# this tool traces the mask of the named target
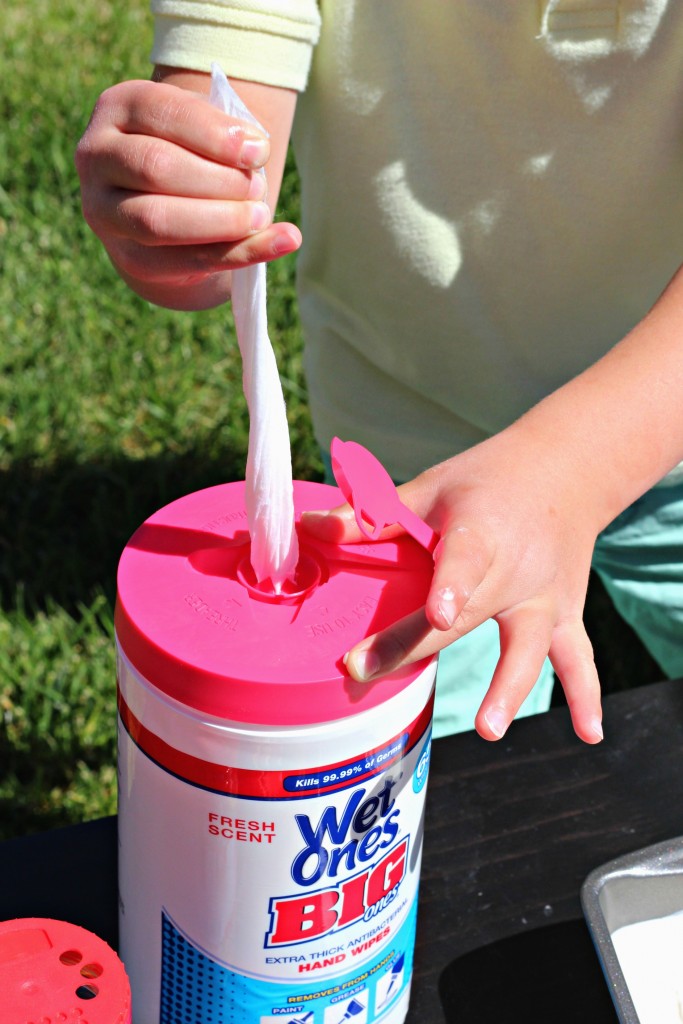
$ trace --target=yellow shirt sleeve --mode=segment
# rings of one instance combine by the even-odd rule
[[[305,88],[313,51],[320,29],[320,16],[316,0],[151,0],[151,8],[155,19],[153,48],[151,56],[153,63],[209,72],[211,61],[217,61],[228,76],[301,91]]]

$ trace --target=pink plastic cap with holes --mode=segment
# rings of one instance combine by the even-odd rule
[[[131,1024],[131,995],[129,982],[121,961],[108,944],[92,933],[76,925],[49,919],[29,918],[0,922],[0,988],[2,1003],[0,1020],[25,1024],[58,1024]]]
[[[251,569],[243,483],[232,483],[189,494],[156,512],[138,529],[125,548],[119,565],[116,631],[123,652],[140,675],[169,696],[198,711],[223,719],[267,725],[303,725],[343,718],[381,704],[407,686],[426,667],[426,660],[370,684],[354,683],[344,668],[342,657],[355,643],[424,606],[433,571],[432,556],[410,536],[403,535],[396,540],[342,545],[320,542],[298,527],[301,552],[296,579],[279,595],[256,583]],[[325,485],[298,481],[293,486],[297,521],[304,510],[330,509],[344,502],[339,489]]]

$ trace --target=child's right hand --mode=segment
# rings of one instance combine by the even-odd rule
[[[272,213],[278,192],[295,99],[293,94],[276,89],[274,116],[284,125],[271,141],[252,126],[228,117],[207,103],[209,75],[169,70],[164,81],[130,81],[112,87],[101,95],[76,152],[76,165],[81,181],[83,210],[87,222],[102,241],[117,270],[130,287],[149,301],[172,308],[195,309],[216,305],[230,297],[230,270],[265,261],[298,249],[302,239],[296,226],[286,223],[272,224]],[[267,87],[246,86],[245,104],[261,101],[267,112]],[[268,190],[259,169],[268,164]],[[262,112],[255,108],[254,115],[263,121]]]

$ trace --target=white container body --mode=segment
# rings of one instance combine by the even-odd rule
[[[380,706],[333,722],[295,727],[245,725],[202,715],[168,697],[137,673],[117,644],[119,699],[119,838],[120,951],[133,987],[133,1024],[269,1024],[284,1017],[298,1024],[401,1024],[407,1012],[412,968],[436,662],[431,663],[410,685]]]

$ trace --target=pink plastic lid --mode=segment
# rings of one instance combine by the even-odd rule
[[[40,1024],[47,1021],[68,1024],[131,1024],[131,995],[129,982],[122,963],[110,946],[96,935],[76,925],[49,919],[25,918],[0,923],[0,986],[2,1005],[0,1019],[9,1023]]]
[[[125,548],[119,564],[116,630],[123,651],[139,674],[173,698],[201,712],[236,721],[264,724],[305,724],[345,717],[376,706],[400,691],[425,668],[426,660],[370,684],[358,684],[348,676],[341,658],[355,643],[424,605],[433,572],[432,556],[410,537],[353,545],[334,545],[317,541],[299,529],[300,555],[297,579],[280,600],[258,590],[250,565],[243,482],[216,486],[186,496],[157,511],[138,529]],[[336,507],[344,500],[336,487],[300,481],[294,482],[294,501],[297,521],[302,511]]]

